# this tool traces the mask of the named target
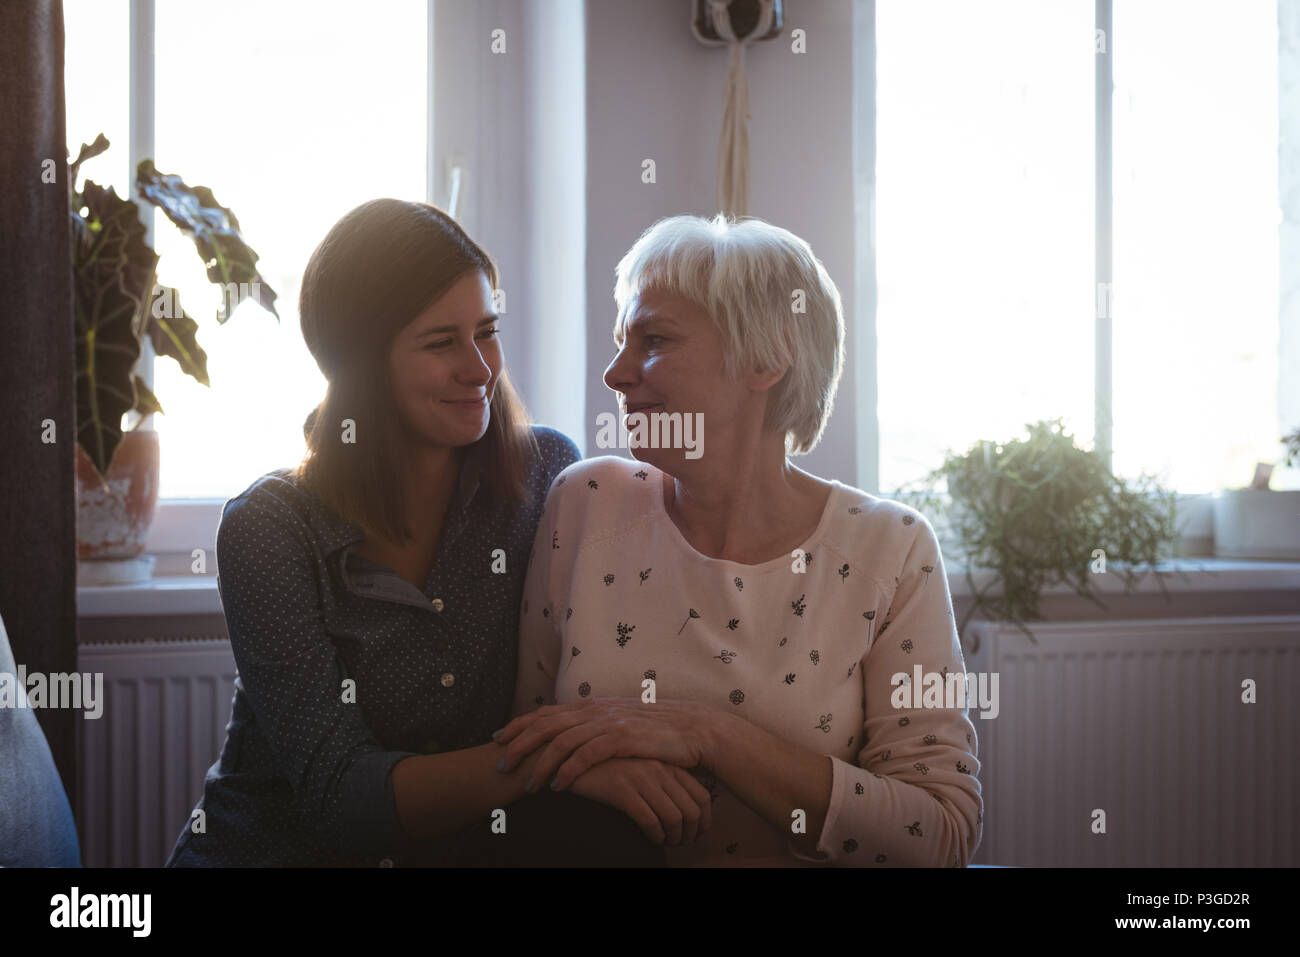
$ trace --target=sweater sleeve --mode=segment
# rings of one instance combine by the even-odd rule
[[[965,663],[954,619],[945,568],[933,527],[921,514],[909,509],[916,532],[882,623],[859,666],[866,704],[863,743],[855,765],[833,756],[832,796],[814,858],[795,852],[795,857],[846,866],[968,866],[982,835],[982,800],[975,728],[969,717],[964,694],[947,709],[942,694],[946,672],[959,676],[950,684],[964,691]],[[916,686],[915,666],[926,676],[935,675],[929,696]]]
[[[559,513],[565,476],[562,472],[550,488],[538,526],[527,570],[519,619],[520,624],[516,681],[512,717],[533,711],[545,704],[555,704],[555,685],[562,639],[557,618],[557,598],[552,593],[559,562],[569,551],[564,547],[573,543],[559,541]]]

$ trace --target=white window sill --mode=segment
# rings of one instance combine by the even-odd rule
[[[221,615],[222,610],[214,575],[167,575],[139,585],[81,587],[77,589],[78,616],[82,618],[136,616]],[[1300,592],[1300,562],[1260,562],[1195,558],[1184,558],[1142,575],[1134,594],[1161,594],[1157,576],[1169,592],[1243,592],[1268,590]],[[1124,594],[1123,582],[1118,574],[1094,575],[1095,590],[1102,596]],[[970,596],[964,569],[949,568],[950,591],[954,600]],[[1043,590],[1043,596],[1072,595],[1074,590],[1065,584]],[[974,575],[976,587],[984,588],[991,579],[991,572],[979,572]]]

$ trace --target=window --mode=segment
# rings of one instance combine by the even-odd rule
[[[1271,2],[1236,4],[1151,0],[1115,3],[1113,27],[1104,40],[1113,55],[1113,282],[1103,294],[1095,285],[1095,36],[1094,0],[931,1],[877,3],[877,201],[880,487],[888,491],[910,482],[977,439],[1012,438],[1030,421],[1061,416],[1084,448],[1095,442],[1094,407],[1095,325],[1100,299],[1110,314],[1114,470],[1121,475],[1151,472],[1182,493],[1248,484],[1256,461],[1279,460],[1278,377],[1277,10]]]
[[[208,354],[209,390],[188,377],[168,358],[155,361],[153,386],[166,414],[153,417],[162,448],[160,498],[225,500],[271,469],[297,464],[305,450],[301,422],[324,395],[325,383],[301,337],[296,309],[302,271],[312,250],[341,214],[373,196],[426,197],[428,4],[421,0],[268,4],[249,0],[229,0],[218,5],[156,4],[153,157],[159,169],[212,189],[218,201],[234,211],[263,275],[276,293],[280,322],[253,302],[242,303],[223,326],[215,321],[220,292],[208,281],[193,242],[156,212],[153,243],[160,256],[159,282],[179,289],[183,306],[199,324],[198,340]],[[85,175],[123,191],[134,178],[127,135],[128,92],[128,4],[66,0],[68,132],[71,151],[103,129],[113,143],[110,152],[86,164]],[[215,63],[195,54],[215,42],[222,52]]]
[[[1279,461],[1284,425],[1278,418],[1279,233],[1278,170],[1278,45],[1276,4],[1259,0],[1230,5],[1204,0],[1147,0],[1114,3],[1114,278],[1113,325],[1115,467],[1119,472],[1160,471],[1182,492],[1205,492],[1249,484],[1257,461]]]

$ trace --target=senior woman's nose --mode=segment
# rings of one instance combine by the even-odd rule
[[[626,386],[631,384],[631,378],[635,365],[626,359],[626,349],[621,349],[616,355],[607,368],[604,373],[603,379],[608,388],[617,392],[627,392]]]

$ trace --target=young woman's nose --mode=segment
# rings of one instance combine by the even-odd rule
[[[457,377],[465,383],[480,386],[484,385],[492,378],[492,368],[478,347],[476,343],[461,353],[463,357],[457,368]]]

